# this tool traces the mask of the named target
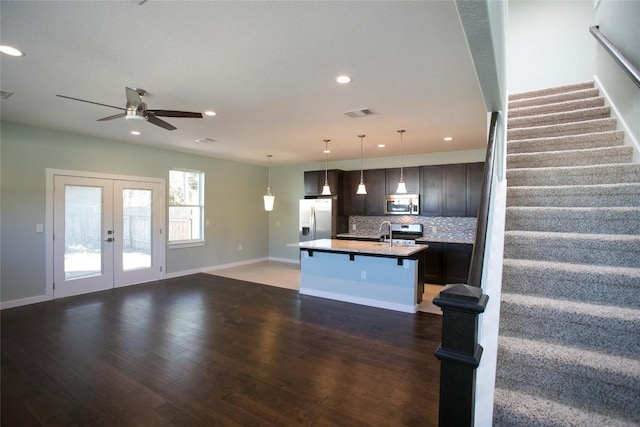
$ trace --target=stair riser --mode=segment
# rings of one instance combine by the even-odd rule
[[[623,144],[624,138],[624,133],[620,131],[614,131],[612,132],[597,133],[560,137],[554,137],[539,139],[526,139],[509,142],[507,145],[508,154],[531,153],[568,150],[598,148],[618,146]]]
[[[514,129],[570,123],[591,120],[601,119],[610,117],[610,109],[607,107],[599,107],[594,109],[580,110],[572,112],[567,112],[518,117],[508,120],[508,129]]]
[[[542,114],[551,114],[561,112],[600,107],[604,106],[604,98],[600,97],[591,98],[544,105],[532,107],[518,108],[509,109],[508,118],[510,120],[514,118],[532,116]]]
[[[608,152],[579,152],[565,151],[560,154],[556,153],[543,154],[539,155],[509,155],[507,158],[507,168],[511,169],[524,168],[553,167],[582,166],[625,163],[631,162],[633,151],[632,146],[621,150],[612,150],[611,154]]]
[[[597,234],[627,234],[636,235],[640,234],[640,219],[610,219],[605,216],[601,218],[588,219],[560,217],[549,217],[535,219],[528,217],[524,217],[514,214],[507,213],[505,230],[524,231],[559,232],[572,233]]]
[[[496,381],[496,385],[502,387],[515,386],[528,393],[540,395],[546,398],[558,400],[567,405],[587,409],[611,416],[637,420],[638,414],[635,391],[625,387],[560,373],[551,376],[549,367],[540,367],[528,365],[515,366],[506,359],[500,360],[507,365],[500,368]]]
[[[563,262],[579,264],[584,264],[605,265],[623,267],[640,268],[639,252],[633,252],[617,250],[608,251],[604,250],[594,250],[591,248],[583,248],[567,246],[549,247],[551,246],[542,246],[534,247],[530,245],[509,244],[508,248],[505,244],[504,253],[505,258],[537,260],[542,261]]]
[[[636,183],[640,182],[640,165],[634,165],[627,167],[609,166],[597,168],[571,169],[564,168],[550,169],[534,169],[520,170],[516,169],[507,171],[507,186],[554,186],[577,185],[591,185],[625,183]]]
[[[614,322],[602,322],[594,321],[597,325],[586,324],[582,319],[574,319],[574,323],[557,320],[544,313],[502,302],[501,308],[500,335],[524,338],[531,340],[540,340],[542,345],[547,342],[585,349],[627,357],[636,358],[640,351],[640,337],[637,332],[617,329]]]
[[[535,138],[545,138],[572,135],[578,135],[595,132],[601,132],[614,131],[616,127],[616,119],[602,119],[600,120],[588,121],[556,125],[522,128],[508,130],[507,135],[507,140],[510,141]]]
[[[586,280],[576,280],[572,277],[552,271],[521,272],[518,268],[510,268],[505,265],[503,270],[502,285],[502,291],[549,298],[554,298],[572,301],[611,305],[633,308],[640,307],[640,289],[636,286],[624,286],[612,285],[605,279],[599,282],[597,277],[591,277]]]
[[[538,192],[525,190],[520,191],[517,187],[511,187],[508,189],[507,202],[507,206],[530,207],[543,207],[547,206],[566,207],[640,207],[640,190],[632,192],[613,194],[603,194],[598,190],[594,190],[592,194],[585,190],[584,192],[571,192],[571,191],[551,193],[546,195]],[[513,192],[509,190],[518,190]]]
[[[562,102],[578,99],[592,98],[599,96],[599,90],[592,85],[588,86],[576,87],[571,90],[566,89],[558,90],[554,89],[543,91],[536,93],[530,92],[526,93],[509,95],[509,108],[519,108],[526,105],[539,105]]]

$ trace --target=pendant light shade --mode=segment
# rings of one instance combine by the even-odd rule
[[[328,145],[329,139],[324,140],[325,144],[325,148],[324,152],[325,156],[325,179],[321,195],[326,196],[330,196],[331,192],[330,187],[328,183],[328,152],[329,154]]]
[[[404,181],[403,168],[403,134],[406,130],[399,130],[397,131],[400,135],[401,147],[401,171],[400,180],[397,188],[396,193],[401,194],[406,194],[407,192],[406,185]]]
[[[264,207],[265,211],[272,211],[274,206],[275,196],[272,195],[270,191],[270,179],[271,159],[272,155],[267,155],[269,161],[268,176],[268,182],[267,193],[263,196],[264,202]]]
[[[367,193],[365,185],[363,179],[363,138],[367,135],[357,135],[360,139],[361,149],[361,167],[360,182],[358,186],[356,194],[366,195]]]

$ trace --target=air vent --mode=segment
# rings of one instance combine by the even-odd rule
[[[13,95],[13,92],[4,91],[0,91],[0,98],[5,99],[6,99]]]
[[[345,115],[351,118],[355,118],[362,117],[369,115],[372,115],[373,113],[370,109],[366,108],[362,109],[360,109],[344,112]]]

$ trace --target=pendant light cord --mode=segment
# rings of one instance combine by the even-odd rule
[[[361,178],[360,183],[363,183],[363,138],[367,135],[359,135],[358,137],[360,138],[361,146]]]
[[[404,182],[403,177],[403,134],[406,131],[404,130],[399,130],[396,132],[400,133],[401,143],[401,171],[400,182]]]
[[[328,186],[328,143],[331,140],[327,139],[323,141],[325,142],[325,148],[324,152],[325,156],[325,181],[324,185],[327,186]]]
[[[267,155],[269,164],[268,169],[268,193],[270,190],[270,179],[271,159],[272,155]]]

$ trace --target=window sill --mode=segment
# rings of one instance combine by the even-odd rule
[[[195,247],[201,247],[205,245],[205,241],[203,240],[194,240],[196,241],[181,242],[169,243],[168,246],[169,250],[186,248]]]

